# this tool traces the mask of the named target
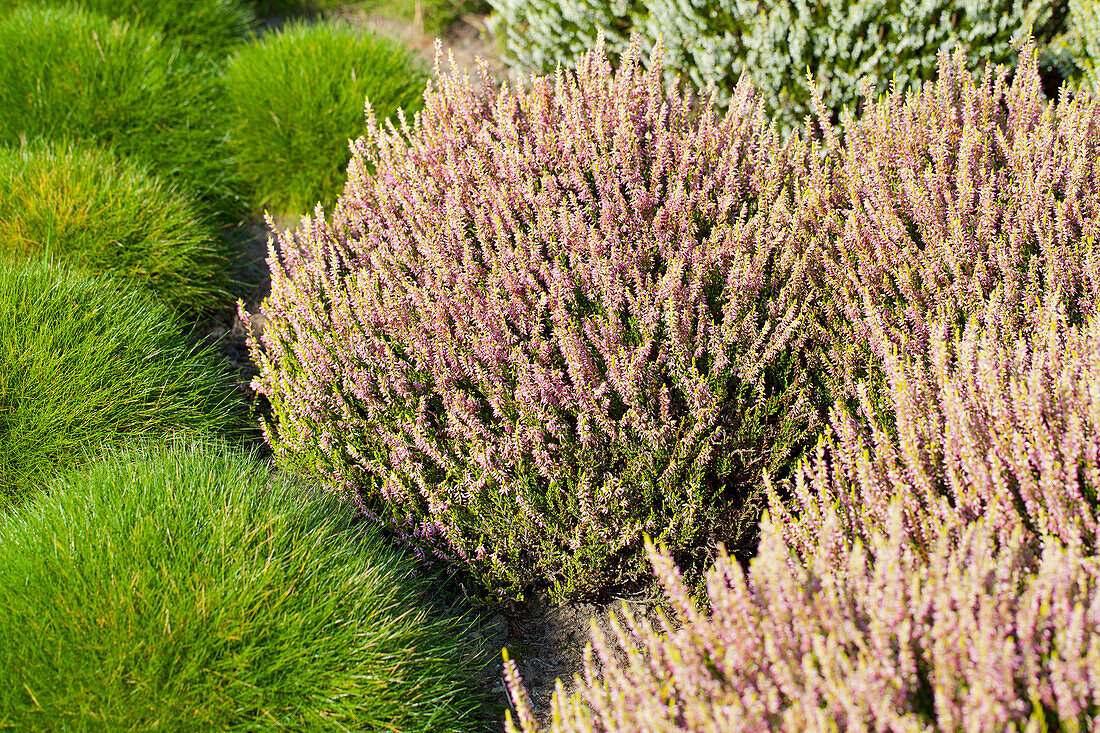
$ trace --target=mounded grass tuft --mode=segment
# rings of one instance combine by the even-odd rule
[[[0,517],[0,676],[0,707],[18,730],[156,730],[181,731],[350,730],[424,732],[476,730],[479,700],[469,681],[479,660],[463,660],[456,622],[427,614],[423,581],[410,576],[414,566],[373,532],[365,532],[338,501],[293,486],[245,453],[214,444],[174,442],[166,446],[114,452],[85,472],[60,477],[40,500]]]
[[[133,438],[158,439],[168,434],[202,435],[218,431],[243,435],[247,424],[242,400],[229,388],[228,369],[207,349],[192,344],[171,309],[132,287],[102,275],[94,276],[36,259],[27,262],[0,262],[0,505],[21,501],[37,491],[52,471],[81,465],[110,444]]]
[[[36,143],[23,148],[0,148],[0,255],[22,257],[42,255],[54,261],[64,261],[95,272],[106,272],[135,281],[181,312],[205,310],[231,302],[228,251],[187,193],[151,175],[135,162],[121,160],[107,150],[87,145]]]
[[[267,209],[277,216],[296,216],[312,211],[318,202],[330,207],[343,188],[351,154],[347,142],[365,134],[364,103],[368,97],[377,118],[388,118],[401,109],[410,114],[421,107],[427,76],[410,52],[399,43],[334,22],[310,24],[295,22],[236,51],[226,64],[225,79],[230,148],[237,163],[239,177],[250,190],[250,198],[258,210]]]
[[[250,4],[234,0],[37,0],[39,5],[74,5],[108,17],[125,19],[145,27],[161,31],[168,37],[178,41],[189,48],[203,51],[216,56],[225,54],[231,46],[248,37],[257,24],[256,14]],[[25,4],[24,0],[0,0],[0,15]]]
[[[0,143],[14,145],[39,137],[54,139],[65,137],[94,140],[113,147],[118,153],[148,163],[156,173],[199,195],[210,209],[228,217],[239,213],[232,181],[232,168],[216,113],[219,90],[216,67],[204,57],[187,53],[179,44],[163,40],[161,34],[74,8],[25,6],[0,18]]]

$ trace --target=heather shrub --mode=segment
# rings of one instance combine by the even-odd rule
[[[409,51],[396,41],[333,22],[294,22],[238,50],[227,62],[224,81],[230,146],[242,182],[248,187],[253,207],[280,215],[299,215],[311,211],[318,202],[329,208],[341,191],[350,157],[349,140],[364,135],[364,100],[369,98],[376,113],[384,118],[401,111],[410,113],[421,106],[426,77]]]
[[[63,8],[28,5],[0,18],[0,143],[16,146],[23,140],[69,138],[108,145],[122,155],[149,165],[153,172],[200,196],[211,210],[227,216],[237,207],[232,189],[232,169],[224,145],[224,135],[215,116],[218,93],[215,68],[206,60],[183,51],[178,44],[164,41],[160,34],[119,20],[111,20],[74,7]]]
[[[425,579],[412,577],[413,564],[373,532],[364,532],[337,503],[280,476],[246,453],[215,443],[172,442],[162,447],[133,447],[113,452],[84,471],[57,478],[40,500],[0,516],[0,701],[5,725],[23,731],[87,730],[254,731],[282,730],[474,731],[478,697],[470,682],[478,660],[462,661],[461,626],[427,610]]]
[[[788,544],[803,556],[816,552],[824,516],[835,513],[847,536],[864,541],[885,522],[892,501],[900,502],[910,540],[918,551],[930,549],[939,527],[986,518],[999,540],[1018,530],[1028,537],[1051,537],[1094,553],[1100,544],[1100,317],[1093,316],[1085,326],[1068,326],[1063,306],[1048,307],[1033,333],[1022,337],[996,325],[979,326],[977,318],[957,337],[945,335],[943,324],[934,324],[927,353],[906,355],[906,344],[894,345],[880,334],[872,338],[872,347],[882,352],[886,400],[884,418],[866,385],[861,385],[858,410],[849,411],[841,402],[832,414],[830,440],[797,475],[789,507],[782,507],[777,493],[772,496],[773,512]]]
[[[747,573],[723,554],[708,574],[709,613],[697,609],[667,553],[647,550],[678,616],[658,630],[628,615],[610,642],[595,631],[577,695],[556,694],[554,731],[793,730],[1091,730],[1100,720],[1100,579],[1097,487],[1100,479],[1100,317],[1082,326],[1067,325],[1064,305],[1052,299],[1034,333],[1022,338],[974,322],[959,336],[944,338],[942,324],[934,324],[928,353],[912,357],[880,336],[873,345],[883,350],[893,420],[884,425],[866,401],[859,421],[838,407],[816,459],[802,464],[789,500],[772,490],[759,550]],[[535,731],[516,670],[510,664],[509,683],[523,732]]]
[[[1100,253],[1097,249],[1100,199],[1100,105],[1083,95],[1048,103],[1042,93],[1035,52],[1026,47],[1011,83],[1004,68],[988,68],[979,79],[970,74],[964,54],[941,55],[939,78],[916,94],[894,93],[871,103],[841,136],[827,123],[822,134],[829,156],[810,160],[809,180],[825,181],[815,187],[819,215],[810,219],[814,266],[810,270],[817,294],[810,339],[821,347],[832,395],[855,395],[857,382],[880,380],[881,349],[870,342],[906,344],[907,355],[927,354],[933,322],[951,331],[974,319],[1012,337],[1034,329],[1049,298],[1062,302],[1069,322],[1079,325],[1096,312],[1100,297]]]
[[[22,262],[0,262],[0,505],[18,501],[38,491],[50,472],[83,464],[109,444],[138,437],[155,440],[169,434],[200,435],[218,431],[239,435],[246,427],[241,398],[230,390],[227,370],[208,349],[192,345],[171,309],[123,283],[35,259]]]
[[[624,620],[610,641],[594,628],[577,692],[567,697],[558,681],[551,731],[616,732],[827,730],[946,731],[1094,730],[1100,719],[1100,563],[1048,535],[1039,552],[1016,531],[1000,541],[991,521],[960,524],[937,535],[926,553],[911,542],[896,501],[886,524],[871,531],[868,542],[850,544],[827,506],[817,553],[802,561],[791,555],[774,520],[762,523],[760,551],[747,572],[723,552],[707,577],[708,612],[695,607],[669,555],[647,545],[655,570],[678,611],[675,623],[663,618],[658,628],[623,611]],[[506,661],[506,675],[523,733],[537,732],[514,662]],[[518,731],[509,714],[506,726],[510,733]],[[617,661],[613,648],[625,653],[625,661]]]
[[[229,254],[207,218],[197,210],[191,196],[154,176],[135,163],[119,159],[109,151],[88,145],[34,143],[22,148],[0,148],[0,255],[10,257],[44,256],[52,260],[66,262],[96,272],[106,272],[138,283],[178,310],[199,311],[229,302]]]
[[[279,460],[343,493],[421,552],[453,561],[492,594],[518,596],[531,584],[549,584],[554,598],[574,597],[646,576],[640,534],[659,537],[689,566],[715,538],[749,552],[760,505],[762,471],[781,476],[813,425],[799,348],[805,287],[801,242],[803,212],[790,193],[809,153],[799,140],[784,146],[767,129],[748,83],[739,89],[729,115],[720,120],[676,91],[663,89],[659,59],[645,72],[634,46],[614,75],[602,50],[588,53],[575,73],[539,78],[524,92],[475,87],[458,71],[440,78],[413,124],[400,131],[369,120],[342,197],[331,216],[306,219],[296,233],[283,233],[271,251],[272,293],[264,305],[263,342],[249,345],[261,372],[252,385],[273,404],[266,435]]]
[[[188,48],[220,56],[233,45],[248,36],[257,22],[255,14],[247,5],[235,0],[37,0],[35,4],[42,6],[78,6],[92,12],[113,18],[122,18],[134,24],[161,31],[169,38],[178,41]],[[23,0],[0,0],[0,15],[21,5],[28,4]]]

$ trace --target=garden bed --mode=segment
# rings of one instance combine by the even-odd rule
[[[664,599],[642,591],[620,597],[609,597],[595,601],[550,604],[544,592],[522,602],[507,602],[475,610],[467,638],[470,654],[482,654],[489,660],[478,682],[494,702],[486,717],[493,730],[501,729],[504,714],[511,705],[504,681],[501,649],[507,648],[523,674],[537,718],[541,725],[549,725],[550,703],[558,678],[568,691],[573,687],[573,675],[583,673],[583,653],[593,621],[607,634],[613,635],[610,622],[625,602],[634,614],[655,621]],[[250,314],[258,314],[263,300],[270,291],[270,272],[266,264],[269,230],[262,220],[255,218],[240,228],[235,239],[241,259],[233,275],[248,286],[244,304]],[[235,308],[226,308],[209,314],[197,325],[206,342],[216,346],[225,361],[236,370],[242,390],[259,371],[249,356],[247,345],[248,331]],[[508,74],[484,34],[484,16],[463,15],[451,26],[443,46],[454,54],[456,65],[475,75],[475,57],[485,58],[495,79],[503,82]],[[353,8],[337,9],[336,14],[358,27],[383,34],[410,44],[426,64],[434,62],[434,40],[423,35],[411,22]],[[440,592],[446,614],[470,610],[457,583],[444,581]],[[262,439],[256,438],[247,444],[268,456],[271,451]],[[280,15],[269,15],[265,27],[276,30],[284,20]],[[284,220],[275,223],[282,229],[293,227],[296,222]],[[252,396],[258,409],[264,409],[262,397]]]

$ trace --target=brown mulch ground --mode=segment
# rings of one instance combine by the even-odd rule
[[[472,611],[468,637],[470,653],[481,653],[487,662],[478,682],[491,701],[485,715],[492,730],[503,730],[504,711],[511,707],[503,680],[501,649],[506,647],[521,671],[540,725],[549,728],[551,698],[558,678],[571,690],[573,675],[583,673],[583,653],[592,621],[613,639],[610,621],[625,601],[636,617],[645,617],[656,623],[656,603],[654,597],[610,598],[600,602],[580,602],[557,605],[548,604],[545,594],[535,593],[533,598],[521,603],[510,602]],[[258,314],[263,300],[270,291],[270,276],[266,263],[269,233],[263,222],[255,219],[239,228],[231,238],[241,257],[235,277],[245,284],[244,303],[250,313]],[[258,371],[249,356],[245,341],[247,333],[234,308],[213,313],[197,325],[198,331],[238,373],[238,388],[244,390]],[[444,49],[453,52],[456,65],[474,74],[476,56],[487,59],[491,73],[500,81],[508,79],[510,74],[496,56],[482,16],[463,15],[451,26],[444,41]],[[435,56],[434,39],[426,37],[411,24],[350,8],[336,12],[337,16],[365,30],[388,34],[408,44],[431,66]],[[470,610],[455,582],[444,582],[433,602],[443,612],[451,615]],[[265,26],[270,29],[280,26],[283,18],[271,16]],[[262,452],[265,447],[258,439],[255,444]]]

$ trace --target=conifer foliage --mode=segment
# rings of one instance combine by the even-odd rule
[[[800,129],[806,117],[812,114],[813,86],[822,91],[825,106],[834,120],[859,101],[859,83],[866,77],[877,94],[885,94],[892,86],[914,88],[935,78],[940,51],[966,50],[972,71],[988,63],[1014,63],[1018,43],[1029,34],[1035,38],[1046,63],[1053,63],[1057,38],[1070,26],[1065,0],[745,0],[651,0],[645,3],[625,0],[489,0],[494,9],[490,22],[508,64],[523,70],[551,74],[560,63],[568,67],[602,30],[616,55],[625,48],[632,33],[641,34],[647,46],[662,38],[666,48],[665,69],[668,82],[678,77],[700,89],[714,88],[720,108],[725,105],[743,72],[752,79],[769,115],[786,134]]]

